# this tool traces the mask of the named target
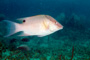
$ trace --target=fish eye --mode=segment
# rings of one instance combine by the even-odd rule
[[[57,22],[54,23],[57,24]]]
[[[25,20],[22,21],[25,22]]]

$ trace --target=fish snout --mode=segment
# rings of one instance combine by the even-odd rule
[[[59,29],[63,29],[63,27],[60,23],[56,22],[56,24],[58,28]]]

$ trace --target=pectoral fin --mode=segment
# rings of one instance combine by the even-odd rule
[[[47,25],[45,21],[43,23],[44,27],[46,30],[49,29],[48,23]]]

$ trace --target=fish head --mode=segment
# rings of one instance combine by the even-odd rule
[[[63,29],[63,26],[52,17],[47,15],[46,16],[47,20],[48,19],[47,23],[48,21],[49,30],[53,32]]]

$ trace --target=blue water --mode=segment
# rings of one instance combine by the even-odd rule
[[[56,17],[56,16],[62,12],[63,12],[69,15],[73,13],[73,12],[77,14],[83,14],[88,16],[89,18],[90,14],[89,16],[90,12],[90,1],[89,0],[85,1],[79,0],[56,0],[58,1],[54,0],[48,0],[50,1],[46,0],[26,0],[28,1],[22,0],[13,0],[15,1],[9,0],[0,0],[0,4],[1,10],[0,8],[0,13],[2,13],[11,18],[11,17],[14,18],[14,17],[17,18],[17,17],[20,18],[18,17],[30,16],[40,14],[48,14]]]

